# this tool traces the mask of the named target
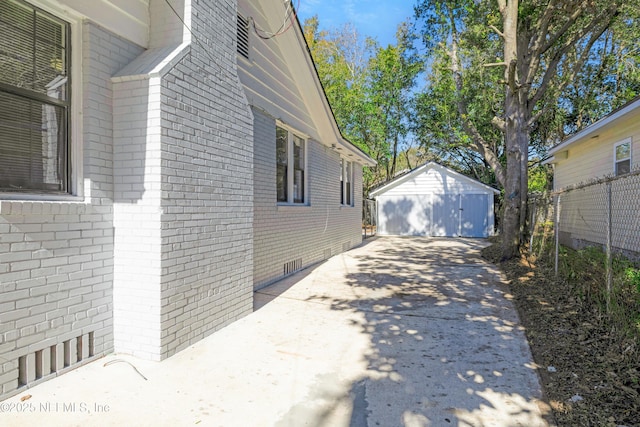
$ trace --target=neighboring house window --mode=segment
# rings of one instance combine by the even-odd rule
[[[353,190],[352,186],[353,178],[353,169],[352,162],[347,161],[343,158],[341,161],[341,205],[353,206]]]
[[[628,173],[631,171],[631,138],[628,139],[616,144],[614,147],[614,152],[615,174],[616,176]]]
[[[0,191],[13,192],[65,193],[70,190],[70,173],[69,169],[70,147],[69,125],[70,107],[70,25],[46,12],[20,0],[2,0],[0,4]]]
[[[276,129],[276,173],[277,201],[283,203],[303,204],[306,203],[306,141],[302,138],[285,129],[278,126]]]
[[[239,14],[237,16],[237,52],[244,57],[248,59],[249,57],[249,21],[245,18]]]

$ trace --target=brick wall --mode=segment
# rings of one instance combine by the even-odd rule
[[[253,245],[253,150],[252,117],[237,76],[235,50],[236,6],[234,2],[216,2],[213,8],[202,2],[192,4],[192,22],[194,33],[206,35],[193,44],[189,54],[163,78],[161,91],[164,101],[162,111],[162,215],[161,219],[162,355],[169,356],[252,311],[253,305],[252,279]]]
[[[110,76],[141,53],[142,49],[90,23],[82,25],[82,53],[83,131],[80,139],[83,149],[85,200],[77,202],[0,201],[0,395],[5,397],[16,392],[20,383],[33,384],[69,369],[90,358],[110,352],[113,348],[112,305],[113,249],[112,200],[113,196],[112,153],[112,94]]]
[[[235,57],[235,2],[208,4],[192,2],[191,8],[183,8],[197,38],[166,66],[158,70],[157,66],[177,43],[161,31],[152,31],[162,40],[151,39],[152,48],[117,76],[116,127],[116,236],[114,301],[115,305],[115,350],[157,360],[165,358],[252,311],[252,262],[253,182],[252,117],[237,76]],[[163,1],[152,1],[151,25],[166,25],[174,30],[176,18]],[[171,31],[175,38],[181,36],[179,32]],[[170,43],[166,50],[163,42]]]
[[[340,205],[340,155],[335,151],[313,140],[307,142],[309,196],[310,206],[278,206],[276,202],[276,173],[275,136],[276,120],[259,110],[254,109],[254,197],[255,201],[254,224],[254,288],[259,288],[284,276],[286,263],[300,259],[303,267],[323,260],[329,255],[334,255],[361,243],[362,167],[354,163],[354,206],[350,207]]]

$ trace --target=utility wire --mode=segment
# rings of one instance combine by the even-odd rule
[[[255,21],[254,17],[249,17],[254,31],[257,36],[264,40],[269,40],[285,33],[292,27],[294,23],[295,11],[299,8],[300,0],[298,0],[297,6],[294,8],[292,0],[284,0],[285,5],[285,16],[282,24],[279,29],[274,32],[269,32],[259,27]]]
[[[205,52],[210,59],[215,62],[215,59],[209,54],[209,50],[201,43],[199,39],[189,26],[187,25],[183,19],[177,12],[168,0],[165,0],[166,3],[170,8],[175,15],[180,21],[187,30],[189,31],[193,38],[200,46]]]

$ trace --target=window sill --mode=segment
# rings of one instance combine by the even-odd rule
[[[311,206],[307,204],[292,204],[278,203],[277,207],[277,211],[280,212],[299,212],[309,210],[311,209]]]
[[[353,205],[346,205],[342,204],[341,206],[340,204],[340,209],[350,209],[356,207]]]
[[[5,193],[0,193],[0,215],[8,216],[31,215],[79,214],[87,213],[90,205],[85,202],[83,198],[72,196],[50,196],[46,196],[24,195],[19,196]],[[9,197],[22,197],[19,199],[9,199]]]

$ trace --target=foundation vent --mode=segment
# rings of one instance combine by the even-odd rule
[[[19,386],[25,386],[36,381],[65,369],[72,367],[83,360],[94,356],[94,333],[90,332],[79,336],[25,355],[18,358],[18,380]]]
[[[284,264],[283,271],[284,269],[284,275],[288,275],[301,269],[302,267],[302,258],[299,258],[288,262]]]
[[[324,258],[325,260],[331,258],[332,254],[331,252],[331,248],[328,248],[324,250]]]
[[[348,250],[351,249],[351,241],[347,241],[343,243],[342,248],[343,252]]]

